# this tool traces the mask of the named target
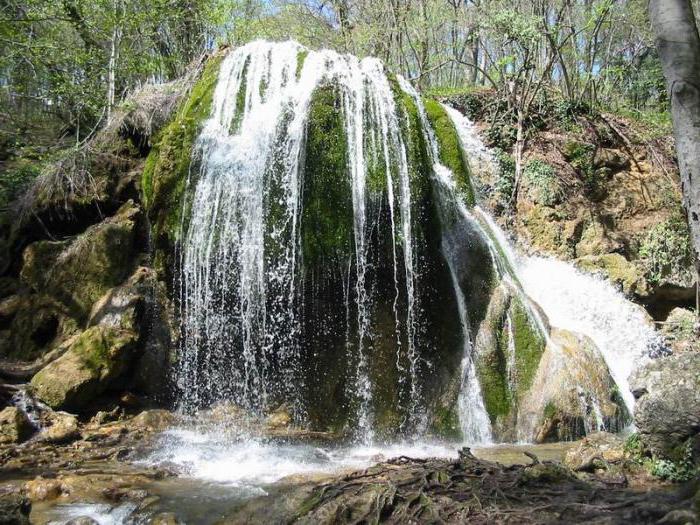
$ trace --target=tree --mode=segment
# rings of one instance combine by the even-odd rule
[[[700,276],[700,39],[692,6],[689,0],[649,0],[649,13],[656,36],[656,43],[663,67],[671,103],[671,109],[678,160],[681,177],[681,187],[695,258],[696,271]]]

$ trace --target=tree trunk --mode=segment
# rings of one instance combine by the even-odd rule
[[[656,36],[656,44],[661,59],[669,93],[678,160],[681,178],[681,188],[694,251],[696,271],[700,275],[700,40],[693,11],[690,0],[649,0],[649,13]]]

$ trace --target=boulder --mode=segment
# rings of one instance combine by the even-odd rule
[[[46,425],[38,436],[40,440],[50,443],[64,443],[80,437],[78,419],[73,415],[63,412],[51,412],[45,419]]]
[[[136,428],[152,431],[162,431],[172,426],[176,423],[176,417],[172,412],[162,409],[145,410],[137,415],[129,423],[129,427]]]
[[[30,525],[29,517],[31,510],[31,503],[29,499],[14,487],[7,486],[5,487],[0,487],[0,524],[5,525]]]
[[[623,245],[615,239],[615,234],[600,221],[595,219],[586,223],[583,227],[581,236],[576,245],[575,250],[578,257],[607,254],[621,250]]]
[[[19,443],[24,441],[30,437],[36,431],[24,412],[16,407],[8,407],[0,412],[0,444],[7,443]]]
[[[612,464],[620,464],[625,460],[624,439],[618,435],[606,432],[597,432],[589,435],[584,438],[576,445],[567,451],[563,461],[564,465],[575,471],[584,471],[591,472],[597,469],[606,468]]]
[[[175,338],[177,328],[165,285],[157,279],[156,271],[145,267],[138,267],[125,282],[111,289],[93,305],[88,321],[88,326],[107,326],[127,330],[132,330],[139,333],[142,352],[132,368],[132,386],[140,392],[156,398],[161,397],[167,390],[168,371],[171,363],[170,349]]]
[[[552,329],[549,340],[531,387],[520,403],[517,425],[519,439],[538,443],[576,439],[590,433],[603,429],[616,432],[623,427],[629,419],[629,414],[602,355],[592,340],[583,335],[560,329]]]
[[[268,415],[265,423],[267,427],[272,430],[287,428],[292,424],[293,418],[289,406],[284,404]]]
[[[111,288],[122,282],[129,272],[134,251],[135,231],[141,209],[131,201],[127,201],[115,215],[90,228],[72,240],[60,241],[38,241],[29,245],[24,252],[21,279],[36,292],[46,293],[65,306],[72,316],[79,320],[85,319],[89,313],[93,304]]]
[[[608,253],[601,255],[589,255],[581,257],[576,260],[576,265],[580,268],[591,273],[600,274],[609,280],[614,284],[627,296],[632,296],[634,295],[643,297],[649,294],[648,285],[644,277],[637,267],[626,259],[623,255],[616,253]]]
[[[149,525],[178,525],[182,523],[177,517],[174,513],[165,512],[156,515],[150,520]]]
[[[691,442],[696,462],[700,457],[700,353],[688,352],[688,353],[664,357],[651,361],[635,371],[630,378],[631,389],[637,401],[635,409],[635,421],[642,443],[655,456],[673,461],[678,461],[684,459],[687,443]]]
[[[46,366],[33,377],[31,383],[37,397],[54,409],[80,410],[94,398],[107,390],[126,371],[137,337],[134,331],[101,325],[97,325],[87,329],[77,337],[65,354]]]
[[[36,478],[25,483],[23,487],[23,491],[32,502],[46,501],[56,499],[63,494],[63,486],[61,482],[55,479],[46,479],[40,476],[36,477]]]
[[[604,148],[600,148],[596,152],[593,163],[595,168],[608,168],[612,173],[628,169],[630,166],[630,158],[618,150]]]

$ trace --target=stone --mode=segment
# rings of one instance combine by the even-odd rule
[[[594,159],[594,168],[607,168],[613,172],[625,170],[630,167],[630,158],[618,150],[603,148],[597,150]]]
[[[31,510],[31,501],[24,495],[19,492],[16,488],[10,486],[8,487],[0,487],[0,525],[30,525],[29,517]]]
[[[98,521],[88,516],[79,516],[68,521],[65,525],[100,525]]]
[[[0,444],[5,443],[20,443],[28,439],[35,431],[27,416],[23,411],[16,407],[10,407],[6,408],[0,412]]]
[[[266,420],[266,426],[270,429],[275,429],[288,428],[291,424],[293,419],[289,407],[285,404],[283,404],[270,414],[268,416]]]
[[[132,351],[138,338],[136,332],[102,325],[97,325],[86,330],[77,337],[66,353],[40,370],[31,381],[36,397],[55,409],[79,410],[99,395],[106,391],[127,369]]]
[[[39,433],[39,439],[45,442],[59,444],[71,441],[80,437],[78,420],[74,415],[64,412],[51,412],[46,418],[46,427]]]
[[[32,502],[46,501],[56,499],[63,494],[63,486],[61,482],[55,479],[46,479],[40,476],[36,477],[36,478],[25,483],[23,487],[24,492]]]
[[[614,239],[612,232],[598,220],[591,220],[583,228],[581,236],[576,245],[575,249],[577,257],[606,254],[621,251],[622,245]]]
[[[94,303],[112,287],[122,282],[129,272],[134,248],[136,226],[140,213],[140,208],[130,200],[118,210],[116,214],[93,226],[72,240],[60,241],[38,241],[29,245],[23,253],[23,263],[20,275],[22,281],[35,291],[45,293],[64,305],[74,318],[82,320],[87,317]]]
[[[164,512],[155,516],[149,521],[149,525],[178,525],[182,523],[177,517],[174,513]]]
[[[129,423],[130,427],[154,431],[161,431],[173,426],[176,422],[176,417],[172,412],[162,409],[145,410],[133,418]]]
[[[611,431],[619,431],[629,419],[629,414],[603,356],[592,340],[584,335],[561,329],[551,329],[549,341],[530,389],[523,397],[519,409],[517,425],[519,439],[538,443],[576,439],[583,436],[587,429],[596,429],[602,426]]]
[[[610,253],[601,255],[589,255],[581,257],[574,262],[580,268],[591,273],[595,273],[600,274],[609,280],[614,284],[628,297],[633,296],[644,297],[648,295],[649,291],[647,282],[642,273],[634,264],[628,261],[623,255],[616,253]]]
[[[673,355],[652,360],[635,371],[630,378],[631,389],[637,401],[634,420],[642,443],[655,456],[673,461],[683,460],[687,444],[690,440],[696,463],[700,458],[700,353],[689,352],[683,354]]]
[[[575,471],[582,471],[591,472],[600,468],[606,468],[612,464],[620,464],[625,460],[624,441],[619,435],[606,432],[596,432],[585,437],[576,445],[568,450],[563,461],[564,465]]]

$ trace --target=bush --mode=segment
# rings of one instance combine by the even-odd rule
[[[524,180],[526,184],[528,193],[535,202],[548,206],[553,206],[562,200],[563,192],[558,180],[555,169],[544,161],[539,159],[533,159],[526,164],[523,173]]]
[[[20,196],[37,176],[40,171],[40,166],[38,162],[28,162],[22,161],[12,168],[5,170],[0,177],[0,210],[6,210],[11,202]]]
[[[513,157],[504,151],[496,149],[494,152],[496,163],[496,178],[494,182],[494,189],[498,196],[499,204],[508,206],[514,187],[515,179],[515,161]]]
[[[670,276],[675,279],[686,280],[686,277],[690,278],[689,269],[692,264],[692,251],[688,226],[683,216],[679,212],[671,218],[652,227],[646,234],[642,240],[639,251],[646,273],[647,280],[652,284],[657,284],[664,278]]]

